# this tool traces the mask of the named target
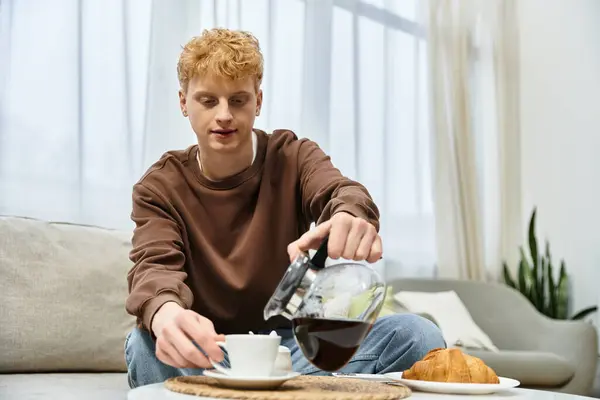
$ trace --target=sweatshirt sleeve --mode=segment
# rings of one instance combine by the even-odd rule
[[[129,295],[126,302],[127,312],[137,317],[145,328],[151,331],[151,323],[155,313],[166,302],[173,301],[185,308],[190,308],[193,301],[193,294],[189,288],[184,282],[187,276],[184,267],[185,256],[182,251],[183,243],[179,227],[173,216],[172,208],[162,196],[142,184],[138,183],[133,187],[133,205],[131,217],[135,224],[132,241],[132,249],[130,253],[130,259],[134,264],[127,277],[128,281]]]
[[[331,162],[329,156],[325,154],[315,142],[303,138],[299,151],[299,169],[302,201],[304,213],[311,216],[312,220],[320,223],[329,219],[337,212],[346,212],[356,217],[368,220],[379,232],[379,211],[368,191],[363,185],[344,176]]]

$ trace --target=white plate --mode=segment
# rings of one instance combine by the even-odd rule
[[[295,378],[301,374],[297,372],[281,371],[276,371],[272,376],[264,377],[233,376],[229,376],[215,370],[204,370],[203,375],[216,379],[218,383],[225,387],[240,389],[273,389],[278,387],[286,381]]]
[[[335,372],[331,375],[335,377],[342,378],[359,379],[380,382],[385,382],[390,381],[390,378],[385,376],[381,374],[372,374],[350,373],[337,373]]]
[[[400,372],[383,374],[389,378],[398,381],[412,389],[418,391],[448,394],[490,394],[511,389],[520,385],[520,382],[514,379],[499,377],[500,383],[498,384],[479,384],[434,382],[406,379],[402,379],[402,373]]]

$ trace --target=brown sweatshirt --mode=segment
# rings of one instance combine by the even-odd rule
[[[289,322],[277,317],[264,322],[263,309],[289,265],[287,246],[308,230],[312,222],[322,222],[341,210],[366,219],[379,228],[379,212],[365,187],[343,176],[332,164],[328,156],[313,141],[297,138],[292,132],[281,130],[269,134],[255,129],[257,136],[256,156],[252,166],[236,175],[217,182],[208,180],[201,172],[196,158],[198,146],[194,145],[183,151],[171,151],[163,155],[134,186],[132,218],[135,223],[130,257],[134,264],[128,275],[129,295],[125,307],[149,331],[154,313],[167,301],[175,301],[184,308],[193,310],[212,321],[218,333],[243,333],[289,326]]]

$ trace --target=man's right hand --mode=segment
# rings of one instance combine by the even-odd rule
[[[223,360],[223,352],[217,344],[218,341],[224,341],[225,337],[216,333],[212,322],[191,310],[186,310],[174,302],[168,302],[159,308],[152,320],[152,330],[157,338],[156,345],[156,355],[159,360],[168,365],[178,368],[212,368],[211,363],[203,353],[194,345],[193,341],[214,361],[219,362]]]

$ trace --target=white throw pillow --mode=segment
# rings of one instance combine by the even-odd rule
[[[442,332],[444,338],[448,347],[459,347],[488,350],[497,352],[498,348],[494,345],[489,337],[477,326],[464,304],[455,291],[434,292],[420,292],[400,291],[394,295],[394,299],[410,312],[415,314],[424,313],[431,315]]]

